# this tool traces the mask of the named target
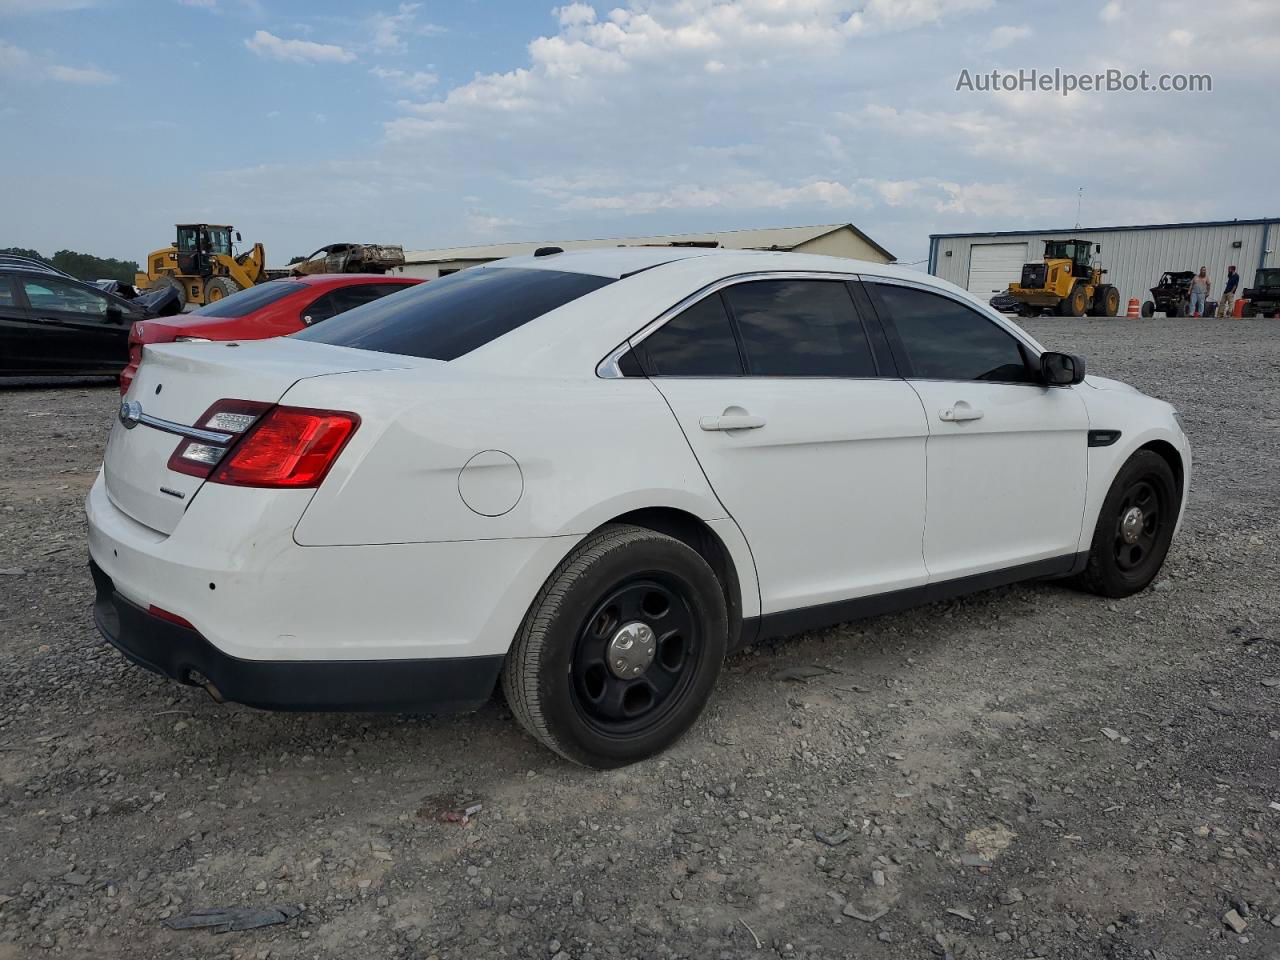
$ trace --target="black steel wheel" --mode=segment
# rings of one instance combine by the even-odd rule
[[[1113,547],[1118,568],[1123,571],[1130,572],[1140,569],[1154,551],[1162,523],[1161,499],[1156,486],[1148,477],[1133,482],[1121,498],[1116,518]]]
[[[1181,492],[1169,463],[1153,450],[1139,450],[1120,468],[1100,510],[1085,570],[1077,577],[1077,584],[1088,591],[1110,597],[1124,597],[1145,589],[1157,575],[1167,555],[1181,504]]]
[[[570,760],[598,769],[630,764],[667,748],[693,724],[710,696],[728,645],[728,615],[724,587],[705,559],[685,542],[645,528],[615,523],[601,528],[583,541],[556,569],[532,604],[507,656],[501,686],[516,719],[537,740]]]
[[[702,650],[700,625],[692,610],[697,600],[689,594],[688,585],[658,573],[624,580],[595,607],[578,632],[572,664],[574,702],[586,721],[606,736],[626,736],[653,726],[678,705],[697,669]]]

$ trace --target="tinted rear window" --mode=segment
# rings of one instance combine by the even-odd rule
[[[395,295],[353,309],[294,336],[306,340],[375,351],[448,361],[458,358],[551,311],[613,282],[611,278],[537,269],[503,268],[473,268],[415,286]]]
[[[284,280],[278,280],[251,287],[193,311],[193,315],[212,317],[229,318],[244,316],[300,290],[306,288],[305,284]]]

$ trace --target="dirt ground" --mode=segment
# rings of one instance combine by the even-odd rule
[[[799,637],[734,656],[702,721],[667,755],[622,771],[601,774],[572,767],[528,740],[498,702],[467,718],[268,714],[226,705],[137,669],[100,641],[91,622],[83,505],[119,397],[109,383],[0,389],[0,957],[536,958],[963,957],[1280,958],[1280,634],[1277,575],[1280,556],[1280,325],[1270,321],[1043,319],[1029,325],[1046,344],[1087,355],[1091,371],[1127,380],[1179,406],[1196,452],[1191,506],[1164,572],[1148,593],[1112,603],[1048,583],[1020,586]],[[212,906],[301,907],[283,924],[244,931],[166,930],[161,921]],[[469,826],[438,819],[440,795],[483,804]]]

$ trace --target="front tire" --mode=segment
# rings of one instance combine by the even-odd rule
[[[682,736],[700,714],[718,677],[728,644],[728,617],[724,593],[717,577],[704,558],[680,540],[632,525],[607,525],[588,537],[557,567],[532,604],[508,654],[501,678],[504,695],[516,719],[538,741],[573,762],[600,769],[621,767],[660,752]]]
[[[209,279],[205,285],[205,303],[210,304],[221,300],[239,291],[241,288],[235,280],[229,277],[220,276]]]
[[[1155,311],[1155,304],[1151,301],[1145,301],[1142,306],[1141,311],[1141,316],[1144,318],[1153,318]]]
[[[1181,493],[1169,464],[1162,457],[1150,450],[1143,450],[1136,453],[1121,467],[1105,499],[1097,521],[1086,568],[1075,581],[1082,589],[1107,597],[1125,597],[1145,589],[1157,575],[1167,555],[1181,504]]]

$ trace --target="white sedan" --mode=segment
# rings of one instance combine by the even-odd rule
[[[97,626],[138,664],[228,700],[271,709],[445,711],[477,707],[500,685],[514,714],[533,737],[571,760],[602,768],[630,763],[671,745],[703,710],[727,652],[758,640],[1032,578],[1071,577],[1087,590],[1117,598],[1146,588],[1160,568],[1182,514],[1191,452],[1173,407],[1112,380],[1085,376],[1083,359],[1046,350],[1019,328],[952,284],[894,266],[799,254],[643,248],[564,253],[552,248],[417,285],[286,339],[153,346],[122,406],[87,504]]]

